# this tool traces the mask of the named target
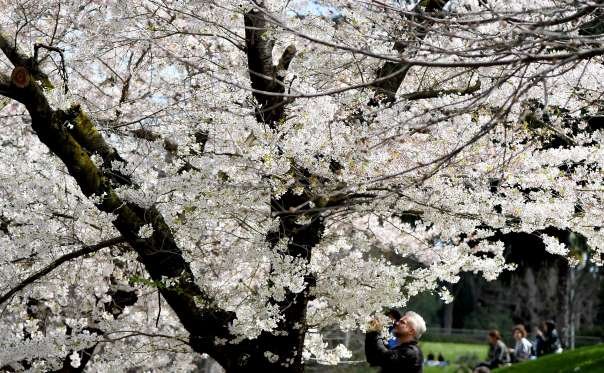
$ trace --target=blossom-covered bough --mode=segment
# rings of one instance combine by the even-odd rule
[[[539,234],[549,251],[573,259],[575,254],[554,232],[572,232],[585,238],[595,262],[602,261],[603,231],[604,162],[602,112],[604,33],[602,1],[475,1],[471,0],[406,2],[333,0],[328,2],[215,0],[211,1],[51,1],[0,1],[0,146],[0,330],[0,370],[113,371],[134,368],[176,371],[193,369],[202,353],[215,359],[228,371],[302,371],[305,361],[333,364],[350,354],[343,346],[327,346],[320,334],[325,328],[358,329],[385,306],[400,306],[419,292],[437,292],[447,301],[446,285],[464,271],[481,272],[488,280],[514,265],[504,260],[504,243],[496,239],[514,231]]]

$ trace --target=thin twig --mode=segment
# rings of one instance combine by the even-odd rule
[[[8,300],[16,293],[23,289],[30,284],[48,274],[64,263],[71,260],[100,250],[107,247],[126,242],[125,238],[120,236],[103,241],[95,245],[90,246],[86,246],[79,250],[66,254],[62,256],[45,267],[27,278],[14,287],[6,293],[0,296],[0,305]]]

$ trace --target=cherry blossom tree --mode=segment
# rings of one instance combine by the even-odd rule
[[[301,372],[306,361],[334,364],[350,353],[342,346],[327,346],[320,333],[326,328],[363,329],[368,319],[386,307],[399,307],[419,292],[434,292],[449,300],[445,285],[457,282],[460,272],[481,272],[488,280],[515,266],[503,259],[504,244],[496,238],[514,231],[539,235],[549,251],[574,261],[573,252],[548,231],[571,231],[583,238],[599,264],[604,248],[602,117],[604,3],[599,0],[518,0],[330,1],[321,4],[280,0],[2,1],[0,16],[0,142],[0,259],[2,264],[0,294],[0,370],[113,371],[134,368],[177,371],[193,370],[200,356],[210,355],[229,372],[250,371]]]

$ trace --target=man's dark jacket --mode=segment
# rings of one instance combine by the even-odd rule
[[[365,347],[365,352],[368,363],[372,366],[378,366],[382,368],[382,373],[388,373],[392,372],[403,373],[423,373],[423,355],[416,341],[402,343],[390,350],[384,345],[383,341],[380,337],[378,332],[369,332],[366,334]]]

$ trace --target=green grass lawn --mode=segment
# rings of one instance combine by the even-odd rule
[[[574,373],[600,373],[604,372],[604,343],[600,345],[585,347],[559,354],[551,355],[540,358],[536,360],[514,365],[510,367],[495,370],[496,373]]]
[[[474,366],[477,362],[485,359],[487,354],[487,344],[472,344],[445,342],[422,342],[420,344],[425,360],[430,352],[437,356],[440,352],[450,364],[446,367],[430,367],[424,366],[424,373],[458,373],[459,364],[457,364],[460,358],[473,356]],[[370,366],[364,362],[365,356],[363,350],[357,350],[357,354],[351,359],[363,361],[353,365],[342,364],[332,367],[323,366],[307,367],[307,372],[336,373],[377,373],[380,369]]]
[[[518,364],[509,367],[496,370],[492,373],[604,373],[604,343],[600,345],[585,347],[555,355],[550,355],[536,360]],[[460,369],[462,366],[466,368],[475,366],[479,361],[483,361],[486,357],[488,348],[486,344],[471,344],[444,342],[419,342],[425,359],[430,352],[437,356],[440,352],[450,364],[446,367],[432,367],[424,366],[424,373],[464,373],[470,371],[467,369]],[[379,369],[370,367],[365,362],[354,365],[342,365],[335,367],[327,367],[323,366],[317,371],[333,373],[376,373]],[[357,358],[362,361],[365,356],[361,354]]]
[[[476,362],[485,359],[487,354],[488,349],[486,343],[484,345],[480,344],[446,343],[447,342],[421,342],[420,344],[425,360],[430,352],[437,356],[440,352],[450,364],[446,367],[424,367],[424,373],[454,373],[459,367],[460,360],[468,361],[472,366]]]

